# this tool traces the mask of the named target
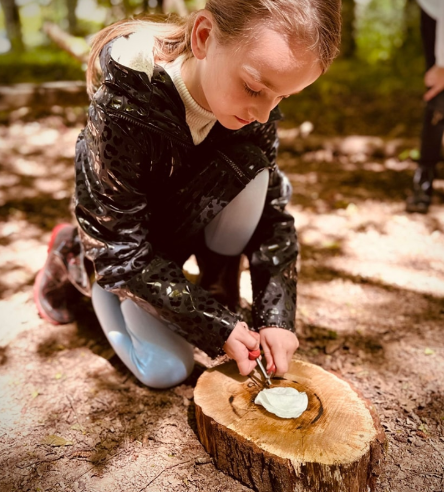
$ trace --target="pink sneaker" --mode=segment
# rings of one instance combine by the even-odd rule
[[[78,291],[72,284],[69,278],[68,269],[68,263],[70,254],[72,255],[76,246],[74,238],[77,234],[76,228],[70,224],[63,223],[58,225],[53,229],[48,248],[48,256],[44,266],[37,274],[34,284],[34,299],[40,317],[49,322],[56,325],[61,324],[66,324],[74,321],[75,317],[72,308],[78,295]]]

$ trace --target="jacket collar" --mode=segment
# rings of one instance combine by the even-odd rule
[[[125,94],[131,101],[131,107],[137,106],[141,109],[135,115],[133,110],[130,117],[137,119],[141,124],[146,125],[184,145],[194,147],[190,130],[186,120],[185,106],[173,82],[167,72],[159,65],[154,65],[154,71],[150,82],[146,73],[125,66],[115,61],[111,56],[112,46],[114,39],[103,48],[100,57],[100,61],[105,85],[110,86]],[[252,123],[238,130],[228,130],[217,121],[212,130],[203,143],[220,141],[232,136],[249,134],[259,123]],[[278,107],[271,111],[268,122],[280,120],[282,116]],[[125,107],[120,108],[125,112]]]

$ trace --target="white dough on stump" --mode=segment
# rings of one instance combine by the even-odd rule
[[[206,450],[214,459],[216,466],[258,492],[367,492],[374,491],[382,462],[385,436],[371,404],[361,396],[344,380],[314,364],[293,359],[284,378],[272,378],[273,387],[282,388],[290,387],[307,394],[308,408],[297,418],[280,418],[254,402],[259,392],[264,389],[263,376],[256,370],[248,377],[240,376],[234,361],[215,367],[204,372],[198,380],[194,393],[197,426],[199,437]]]
[[[298,392],[295,388],[289,387],[274,387],[270,388],[266,388],[259,392],[254,401],[255,403],[263,406],[267,411],[276,415],[282,418],[298,418],[308,408],[308,398],[305,392]]]

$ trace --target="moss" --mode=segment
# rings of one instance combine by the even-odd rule
[[[15,54],[9,53],[0,55],[0,84],[9,84],[27,82],[33,82],[37,83],[42,82],[62,80],[85,80],[85,73],[81,64],[66,53],[57,48],[45,47],[27,51],[22,54]]]

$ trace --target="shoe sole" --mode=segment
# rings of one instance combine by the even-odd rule
[[[56,325],[66,324],[73,321],[69,321],[62,323],[50,317],[46,312],[41,304],[38,293],[39,291],[39,287],[42,275],[43,275],[43,270],[39,270],[34,281],[33,292],[34,301],[37,308],[38,314],[41,318],[50,323]],[[56,237],[60,230],[67,226],[71,227],[71,224],[63,223],[58,225],[53,229],[48,246],[47,253],[49,254],[54,244]]]

